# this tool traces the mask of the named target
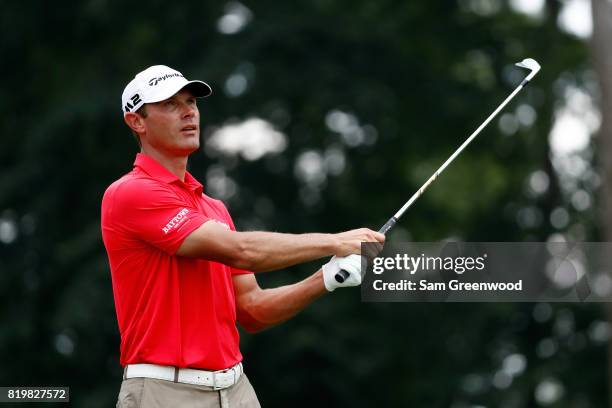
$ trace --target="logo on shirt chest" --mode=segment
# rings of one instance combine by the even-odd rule
[[[163,233],[166,234],[176,228],[187,219],[186,216],[189,212],[188,208],[184,208],[178,213],[167,223],[165,227],[162,228]]]

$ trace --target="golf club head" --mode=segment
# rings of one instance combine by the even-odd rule
[[[519,62],[514,65],[530,70],[531,71],[527,78],[526,79],[527,81],[534,77],[540,69],[541,67],[539,63],[533,59],[531,58],[527,58]]]

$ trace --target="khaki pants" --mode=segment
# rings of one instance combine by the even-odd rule
[[[224,389],[215,391],[211,387],[200,385],[193,385],[147,378],[134,378],[123,380],[119,394],[116,408],[261,408],[254,390],[247,377],[243,374],[234,386]]]

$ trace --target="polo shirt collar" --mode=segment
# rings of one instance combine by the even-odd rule
[[[199,182],[187,171],[185,174],[185,181],[184,183],[192,190],[197,194],[200,195],[203,193],[203,187],[201,183]]]
[[[153,158],[143,153],[137,153],[134,163],[134,167],[138,167],[152,177],[160,181],[170,184],[177,183],[186,185],[189,189],[201,194],[203,191],[203,186],[188,172],[185,173],[185,181],[183,182],[175,175],[168,170]]]

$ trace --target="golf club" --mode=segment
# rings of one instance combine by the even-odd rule
[[[393,227],[404,213],[423,193],[429,186],[446,168],[470,143],[482,130],[506,105],[520,90],[526,86],[533,77],[537,74],[541,67],[538,62],[530,58],[528,58],[514,65],[527,69],[531,71],[517,87],[495,110],[464,142],[439,168],[400,209],[397,213],[393,216],[382,226],[378,232],[385,234]],[[336,281],[342,283],[350,275],[346,270],[340,270],[335,276]]]

